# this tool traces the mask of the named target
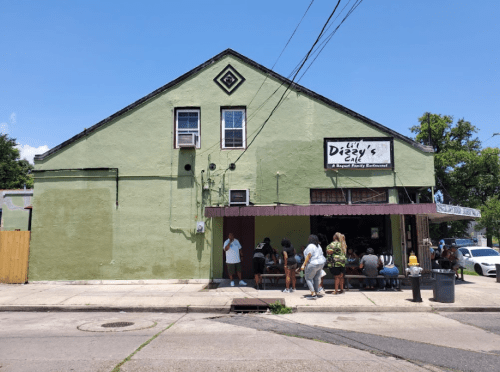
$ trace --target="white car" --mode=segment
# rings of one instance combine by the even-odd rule
[[[459,249],[464,257],[465,263],[465,267],[467,270],[474,271],[480,275],[496,275],[496,264],[500,264],[500,254],[495,250],[491,248],[487,247],[461,247]]]

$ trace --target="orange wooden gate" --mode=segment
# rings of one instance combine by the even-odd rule
[[[19,284],[27,282],[30,235],[30,231],[0,231],[0,283]]]

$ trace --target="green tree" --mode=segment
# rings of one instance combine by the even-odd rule
[[[25,184],[27,188],[33,188],[33,179],[29,172],[34,168],[28,161],[20,159],[20,154],[19,150],[15,148],[16,144],[16,140],[7,136],[6,134],[0,135],[0,189],[12,189],[23,188]]]
[[[500,240],[500,202],[499,195],[495,195],[488,198],[486,202],[480,207],[482,216],[477,225],[476,226],[477,231],[484,228],[492,233],[490,234]],[[488,242],[488,246],[491,246],[491,242]]]
[[[423,144],[432,146],[435,152],[435,163],[436,191],[440,191],[443,196],[443,202],[458,205],[476,208],[480,208],[492,196],[499,192],[500,171],[499,148],[489,148],[481,149],[481,143],[475,135],[477,128],[467,121],[460,119],[454,125],[452,116],[425,113],[419,120],[420,124],[409,129],[416,134],[415,140]],[[433,227],[431,231],[433,238],[463,235],[468,226],[467,220],[440,224],[439,228]],[[491,244],[491,231],[487,228],[488,243]]]

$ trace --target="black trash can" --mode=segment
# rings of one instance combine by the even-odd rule
[[[499,282],[500,284],[500,264],[495,264],[496,268],[496,278],[497,282]]]
[[[433,292],[434,300],[438,302],[447,303],[455,303],[455,273],[453,270],[441,269],[434,269],[432,271],[434,279],[433,288]]]

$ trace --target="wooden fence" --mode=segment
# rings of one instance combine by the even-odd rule
[[[0,231],[0,283],[19,284],[27,282],[30,235],[30,231]]]

